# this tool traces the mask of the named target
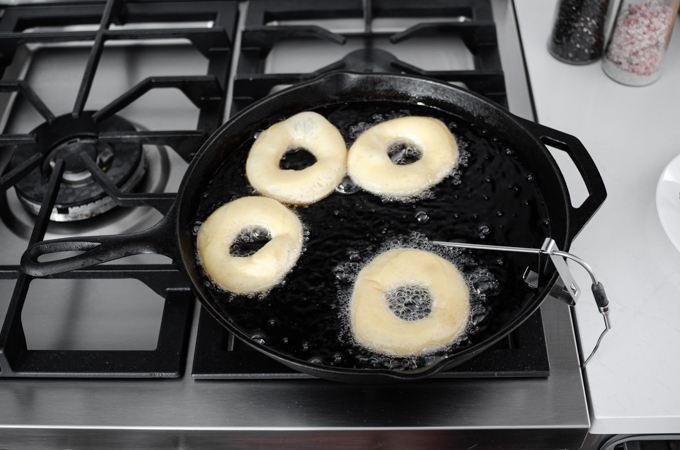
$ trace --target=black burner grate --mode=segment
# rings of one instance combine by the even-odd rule
[[[413,74],[445,81],[462,83],[469,89],[485,96],[507,108],[507,98],[491,5],[489,1],[461,0],[424,0],[416,2],[408,0],[340,0],[329,2],[310,0],[292,0],[286,1],[268,0],[250,2],[242,37],[238,66],[234,81],[233,113],[266,96],[277,86],[288,85],[308,80],[334,70],[382,72]],[[366,38],[366,49],[358,54],[335,62],[311,73],[263,73],[264,61],[276,43],[291,39],[319,39],[339,45],[346,43],[347,36],[338,34],[316,25],[272,25],[280,21],[331,19],[350,19],[363,18],[364,30],[359,33],[354,32],[350,35]],[[453,70],[431,71],[421,69],[382,52],[378,55],[371,48],[370,38],[384,36],[385,32],[373,31],[372,22],[381,18],[437,18],[437,21],[422,22],[405,30],[387,35],[390,41],[396,44],[418,36],[438,35],[442,36],[451,35],[459,36],[473,56],[474,70]]]
[[[20,46],[28,44],[46,44],[76,42],[92,42],[90,54],[71,113],[72,121],[66,116],[58,119],[23,79],[11,79],[0,82],[0,92],[18,92],[31,104],[49,125],[60,120],[77,123],[81,117],[99,124],[108,119],[152,89],[173,87],[183,92],[199,111],[196,129],[173,131],[104,131],[87,135],[100,145],[153,145],[170,147],[189,162],[205,139],[222,124],[238,8],[237,2],[129,2],[110,0],[105,3],[56,4],[7,7],[0,21],[0,67],[4,74]],[[80,279],[138,279],[165,299],[157,348],[152,351],[60,351],[28,349],[20,316],[33,278],[21,272],[18,260],[16,265],[0,266],[0,279],[17,279],[0,335],[0,377],[179,377],[184,370],[194,299],[176,265],[110,265],[68,273],[53,278]],[[106,41],[168,40],[179,38],[187,40],[209,60],[206,76],[160,76],[147,78],[98,112],[84,110]],[[0,194],[42,166],[52,146],[39,145],[36,133],[0,136],[1,151],[8,152],[19,146],[30,155],[6,170],[0,179]],[[97,184],[121,207],[151,206],[162,213],[166,213],[176,195],[172,193],[130,193],[121,191],[92,159],[83,157],[83,163]],[[57,156],[28,246],[44,238],[64,174],[65,162]],[[181,27],[189,21],[211,21],[213,26],[201,28]],[[177,23],[179,27],[159,28],[145,23]],[[60,132],[65,135],[83,133],[75,127]],[[88,25],[87,31],[73,31],[72,25]],[[138,24],[133,27],[113,27],[113,25]]]

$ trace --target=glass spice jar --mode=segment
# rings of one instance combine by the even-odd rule
[[[622,84],[633,86],[641,86],[648,85],[658,80],[661,75],[662,64],[680,3],[680,0],[623,0],[620,5],[610,37],[607,44],[602,64],[603,70],[609,77]]]
[[[605,38],[605,23],[610,4],[609,0],[560,0],[556,12],[555,20],[548,46],[549,53],[561,61],[572,64],[589,64],[595,62],[602,56]]]

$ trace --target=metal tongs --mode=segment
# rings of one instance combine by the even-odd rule
[[[585,269],[591,277],[592,283],[591,288],[598,308],[604,319],[605,327],[591,353],[582,365],[584,368],[598,349],[604,336],[611,327],[609,316],[609,302],[605,293],[604,287],[596,278],[592,269],[586,262],[574,255],[564,251],[559,250],[555,241],[547,237],[540,248],[530,248],[451,242],[433,241],[432,244],[450,247],[521,253],[528,253],[548,256],[554,265],[564,285],[564,289],[570,297],[558,296],[561,300],[566,301],[570,306],[574,306],[580,296],[581,291],[571,273],[566,262],[567,258],[577,263]],[[524,275],[524,280],[530,284],[538,280],[538,274],[528,268]]]

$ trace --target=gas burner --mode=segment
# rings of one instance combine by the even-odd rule
[[[115,207],[115,202],[93,177],[86,164],[85,158],[91,158],[96,164],[121,192],[129,192],[137,186],[145,174],[146,166],[142,144],[109,144],[98,141],[100,134],[110,132],[133,132],[137,130],[131,123],[117,116],[113,116],[97,123],[93,118],[94,112],[88,111],[77,117],[70,114],[60,116],[35,128],[31,133],[35,138],[35,145],[20,145],[15,148],[9,167],[10,170],[24,162],[37,152],[45,155],[43,163],[18,182],[15,186],[17,196],[27,210],[37,215],[47,190],[48,181],[57,160],[64,160],[65,168],[54,207],[49,220],[60,222],[78,221],[99,215]]]

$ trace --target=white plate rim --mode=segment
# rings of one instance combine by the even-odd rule
[[[658,215],[663,229],[668,237],[676,248],[680,251],[680,154],[671,160],[664,169],[657,183],[656,196],[656,206]]]

